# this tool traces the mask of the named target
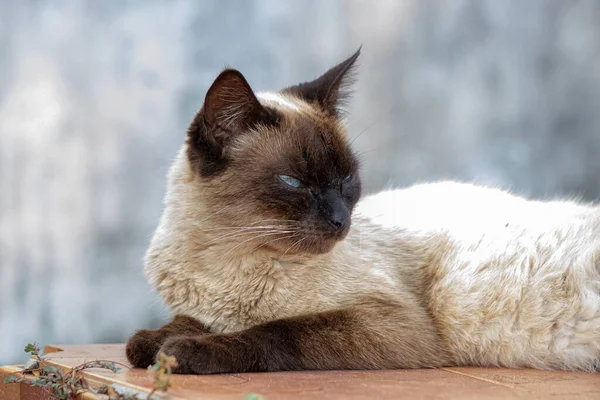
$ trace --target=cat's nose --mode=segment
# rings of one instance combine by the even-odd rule
[[[339,193],[332,191],[326,192],[321,196],[320,203],[320,207],[322,215],[329,225],[337,231],[335,232],[341,232],[346,231],[350,223],[350,211]]]
[[[331,226],[337,229],[342,229],[344,226],[347,219],[347,213],[341,212],[341,210],[335,210],[333,213],[328,216],[328,221]]]

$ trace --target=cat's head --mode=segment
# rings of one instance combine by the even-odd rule
[[[193,184],[200,186],[208,224],[220,238],[215,240],[238,242],[243,248],[262,247],[289,254],[307,253],[316,254],[327,252],[346,236],[350,227],[352,211],[360,196],[361,185],[358,173],[358,161],[352,150],[342,122],[341,107],[347,98],[354,65],[360,50],[315,80],[287,88],[275,93],[255,94],[244,77],[238,70],[226,69],[216,79],[206,94],[205,102],[188,129],[187,156],[195,177]]]

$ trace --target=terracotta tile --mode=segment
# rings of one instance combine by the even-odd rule
[[[250,393],[261,393],[266,400],[275,399],[402,399],[555,399],[600,399],[600,374],[571,373],[546,371],[464,368],[449,368],[436,370],[356,371],[295,372],[260,374],[234,374],[199,376],[172,376],[173,387],[167,393],[173,399],[195,399],[242,400]],[[98,359],[126,362],[123,345],[86,345],[82,346],[52,346],[52,352],[46,356],[51,363],[62,368],[70,368],[83,362]],[[116,384],[147,393],[152,389],[153,377],[149,371],[142,369],[129,370],[124,369],[117,373],[101,370],[88,370],[85,375],[91,384]]]
[[[473,368],[448,368],[447,371],[452,372],[508,387],[515,388],[520,392],[528,394],[530,398],[547,398],[550,394],[556,398],[600,399],[600,373],[567,372],[563,371],[544,371],[527,369]]]
[[[20,385],[16,384],[4,384],[4,379],[10,376],[14,373],[19,371],[21,368],[13,367],[0,367],[0,399],[20,399]]]

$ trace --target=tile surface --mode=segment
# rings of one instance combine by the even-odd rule
[[[243,400],[249,393],[261,393],[266,400],[277,399],[426,399],[591,399],[600,400],[600,374],[572,372],[470,368],[445,368],[429,370],[357,371],[295,372],[214,375],[206,376],[172,376],[173,387],[168,391],[168,396],[175,399],[196,399]],[[124,344],[110,345],[56,346],[46,346],[47,359],[53,364],[66,369],[88,361],[99,359],[127,363],[124,353]],[[124,368],[117,373],[101,370],[88,370],[86,376],[91,385],[114,384],[145,393],[151,392],[153,378],[151,373],[143,369],[128,370]],[[0,386],[0,399],[24,399],[33,398],[28,389]],[[15,367],[4,367],[0,371],[5,374],[16,371]]]

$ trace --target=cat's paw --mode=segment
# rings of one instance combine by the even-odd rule
[[[191,336],[186,336],[172,337],[166,340],[159,352],[176,358],[178,366],[172,372],[179,374],[210,374],[223,373],[244,372],[245,368],[244,363],[239,361],[244,359],[244,355],[237,352],[226,335],[211,335],[203,337]]]
[[[126,355],[129,362],[133,367],[140,368],[145,368],[153,364],[155,358],[161,346],[162,342],[157,331],[149,330],[140,330],[134,334],[132,338],[128,342],[126,346]]]
[[[140,330],[128,341],[126,348],[126,355],[128,360],[134,367],[143,368],[147,367],[153,363],[157,355],[160,348],[169,337],[175,337],[185,335],[204,335],[209,333],[208,328],[201,322],[191,317],[183,315],[177,315],[171,322],[157,330]]]

